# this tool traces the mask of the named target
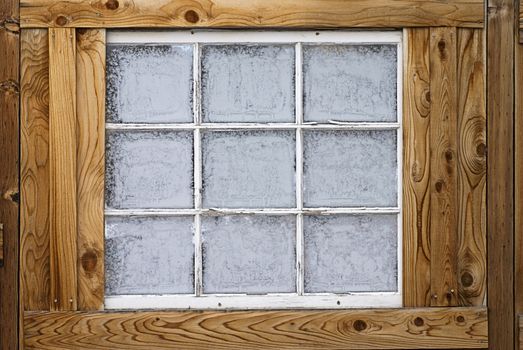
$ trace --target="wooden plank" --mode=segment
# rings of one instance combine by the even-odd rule
[[[50,106],[49,127],[50,169],[50,258],[52,310],[75,310],[77,306],[77,201],[76,194],[77,188],[76,173],[76,85],[75,30],[68,28],[58,29],[50,28],[49,33],[49,80]]]
[[[201,312],[95,312],[71,312],[25,313],[25,349],[134,349],[216,349],[280,349],[385,349],[487,348],[487,310],[482,307],[469,308],[382,309],[334,311],[250,311],[226,312],[217,311]]]
[[[518,320],[518,339],[519,347],[516,347],[521,350],[523,349],[523,315],[519,315]]]
[[[487,299],[489,314],[489,336],[493,349],[513,349],[515,344],[514,281],[514,87],[514,43],[517,26],[514,0],[488,0],[487,29],[487,131],[488,156],[487,161],[487,245],[488,256],[487,267],[488,280]]]
[[[18,238],[19,226],[18,214],[19,210],[19,89],[19,0],[5,0],[0,2],[0,116],[0,222],[3,226],[3,263],[0,269],[0,350],[12,350],[17,349],[18,337],[18,324],[19,320],[18,295],[19,289],[18,276],[19,242]]]
[[[430,28],[430,88],[431,94],[430,129],[431,169],[430,192],[430,221],[431,267],[430,272],[431,284],[431,306],[450,306],[457,305],[457,282],[456,278],[457,264],[457,153],[457,123],[456,28]]]
[[[297,2],[293,0],[265,1],[217,0],[213,1],[197,0],[111,0],[96,2],[85,0],[69,0],[65,1],[47,0],[21,0],[21,19],[23,27],[115,27],[213,27],[217,28],[234,27],[397,27],[424,26],[447,26],[482,27],[484,20],[484,4],[482,0],[448,0],[444,1],[394,0],[304,0]]]
[[[78,255],[79,259],[78,280],[78,309],[83,310],[103,310],[104,294],[104,165],[105,143],[105,29],[77,30],[77,124],[78,128],[77,141],[78,221]]]
[[[458,249],[457,261],[458,291],[459,304],[465,306],[483,305],[485,300],[486,284],[486,204],[485,200],[486,178],[486,120],[484,39],[482,30],[460,28],[457,32],[458,62],[457,72],[458,84],[458,170],[457,178],[458,184]]]
[[[515,158],[515,186],[514,190],[515,200],[515,248],[515,269],[514,273],[515,313],[519,315],[519,349],[523,346],[522,336],[523,336],[522,330],[523,298],[523,163],[521,160],[523,156],[523,45],[517,44],[515,50],[516,61],[515,68],[516,79],[515,90]]]
[[[429,189],[430,181],[430,69],[429,53],[430,33],[429,28],[413,28],[404,30],[405,49],[404,90],[403,136],[404,144],[404,158],[403,199],[403,221],[404,225],[403,242],[403,279],[404,305],[410,307],[430,306],[430,244],[429,237],[430,193]]]
[[[3,225],[4,224],[0,223],[0,267],[2,267],[4,262],[4,252],[3,254],[4,248],[4,240],[3,238],[4,234]]]
[[[25,310],[49,310],[51,298],[50,296],[49,245],[50,236],[49,229],[49,82],[48,78],[49,70],[48,34],[46,29],[29,29],[22,31],[21,43],[21,175],[20,244],[21,257],[20,262],[21,299]]]

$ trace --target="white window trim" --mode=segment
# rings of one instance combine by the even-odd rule
[[[106,130],[193,130],[195,151],[194,166],[194,199],[195,209],[156,209],[122,210],[106,209],[105,216],[182,216],[191,215],[195,217],[195,294],[143,295],[105,296],[105,309],[229,309],[332,309],[394,307],[402,307],[403,234],[402,229],[402,157],[403,147],[402,116],[403,56],[402,33],[397,31],[378,32],[374,31],[244,31],[202,30],[198,31],[107,31],[107,44],[129,43],[187,43],[194,44],[193,67],[193,102],[194,122],[173,124],[107,123]],[[296,53],[296,123],[208,123],[201,125],[200,85],[200,43],[281,43],[294,44]],[[256,295],[238,294],[220,294],[204,295],[202,287],[202,258],[200,221],[201,215],[214,215],[237,214],[271,214],[276,215],[295,214],[297,219],[296,256],[296,279],[297,293]],[[202,209],[201,188],[202,184],[201,173],[202,160],[200,134],[202,129],[283,129],[296,131],[296,192],[297,208],[247,209]],[[303,122],[302,100],[303,84],[301,65],[303,43],[397,44],[397,121],[388,123],[350,122],[329,121],[325,124]],[[303,247],[303,214],[325,215],[342,213],[351,214],[396,214],[398,225],[397,247],[398,279],[397,292],[357,292],[345,294],[325,293],[304,294]],[[350,130],[397,130],[397,153],[398,207],[304,208],[302,198],[303,146],[302,129],[319,129]]]

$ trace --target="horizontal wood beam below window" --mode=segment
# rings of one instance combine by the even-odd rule
[[[195,311],[177,312],[26,312],[24,318],[25,349],[55,349],[59,348],[90,349],[150,349],[153,343],[155,348],[170,349],[201,349],[205,348],[234,350],[250,348],[263,349],[391,349],[484,348],[488,347],[487,334],[487,311],[485,307],[453,308],[372,309],[336,311],[249,311],[227,312],[216,311],[202,312]]]
[[[258,2],[231,0],[204,1],[200,0],[160,0],[156,1],[142,0],[101,0],[97,1],[79,0],[58,1],[52,0],[21,0],[20,5],[21,26],[26,28],[35,27],[80,27],[103,28],[146,27],[213,28],[249,27],[264,28],[292,27],[297,28],[370,27],[389,28],[429,26],[447,26],[481,28],[484,23],[484,0],[449,0],[445,1],[391,0],[304,0],[297,2],[293,0],[283,0],[276,2]]]

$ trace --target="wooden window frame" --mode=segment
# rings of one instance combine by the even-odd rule
[[[27,348],[52,349],[65,344],[81,349],[97,346],[148,348],[152,344],[166,348],[242,348],[253,346],[268,348],[411,348],[485,348],[487,344],[487,312],[484,306],[486,261],[483,217],[484,213],[485,143],[485,110],[483,20],[483,3],[479,1],[427,2],[362,0],[358,6],[348,6],[339,0],[333,0],[329,10],[323,1],[306,0],[296,10],[296,4],[284,1],[276,12],[228,0],[217,1],[212,8],[198,2],[187,4],[162,0],[151,7],[146,0],[126,1],[108,0],[96,5],[85,0],[62,2],[26,0],[21,2],[21,128],[22,142],[21,197],[21,309],[23,313],[22,339]],[[432,27],[405,29],[404,86],[403,220],[404,224],[404,309],[290,311],[224,311],[103,312],[103,181],[105,90],[105,28],[145,27],[274,28]],[[467,187],[459,180],[473,176],[475,186]],[[466,210],[458,210],[458,203],[473,198]],[[477,167],[467,168],[470,153]],[[464,146],[458,143],[458,134],[468,141]],[[372,15],[362,15],[361,8],[371,9]],[[48,144],[49,154],[41,150]]]
[[[303,91],[302,70],[302,45],[327,43],[344,45],[371,44],[395,45],[397,52],[396,98],[397,102],[396,121],[382,122],[362,122],[322,123],[318,125],[304,125],[302,94],[296,93],[295,122],[273,124],[269,123],[245,124],[224,122],[200,125],[201,113],[199,87],[193,89],[194,122],[166,124],[158,123],[145,124],[139,123],[105,123],[106,130],[182,130],[194,132],[194,140],[200,140],[201,130],[290,130],[296,134],[296,206],[288,209],[276,208],[251,209],[247,208],[212,208],[212,213],[259,215],[263,214],[290,215],[296,218],[296,293],[273,293],[269,295],[226,295],[217,293],[203,294],[202,273],[203,269],[200,218],[209,212],[201,207],[202,155],[201,142],[194,142],[195,155],[194,177],[195,181],[194,197],[195,209],[105,209],[105,216],[113,217],[183,215],[199,216],[195,223],[195,288],[195,294],[135,295],[124,295],[106,296],[104,303],[106,309],[222,309],[230,310],[263,309],[337,309],[371,307],[402,307],[402,224],[401,220],[402,178],[402,78],[403,64],[402,33],[398,31],[363,32],[359,31],[247,31],[221,30],[216,32],[202,31],[168,31],[156,32],[114,31],[106,34],[107,44],[193,44],[194,65],[193,83],[199,86],[201,45],[208,44],[265,43],[294,45],[296,66],[295,92]],[[303,215],[316,213],[321,210],[321,215],[344,214],[388,214],[397,216],[397,290],[389,292],[320,293],[304,293],[303,248]],[[303,130],[362,130],[395,131],[397,141],[396,152],[397,170],[396,176],[397,206],[334,208],[303,208],[303,191],[301,183],[303,179]]]

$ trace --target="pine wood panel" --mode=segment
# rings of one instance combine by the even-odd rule
[[[487,43],[488,50],[487,55],[487,141],[488,147],[487,170],[487,241],[488,259],[487,263],[488,285],[489,333],[492,349],[513,349],[515,345],[514,282],[514,138],[514,45],[516,30],[515,0],[488,0],[487,5],[488,10]]]
[[[132,349],[220,349],[230,350],[235,349],[355,349],[482,348],[487,347],[487,313],[485,308],[472,308],[381,309],[336,311],[304,311],[174,312],[102,313],[62,312],[40,313],[26,313],[24,325],[26,337],[25,342],[26,349]]]
[[[481,305],[485,302],[486,282],[486,205],[485,201],[486,179],[486,120],[484,43],[483,32],[479,30],[459,28],[457,33],[458,61],[458,159],[458,220],[458,253],[457,257],[458,267],[458,292],[459,304],[464,306]]]
[[[19,209],[19,86],[19,0],[2,0],[0,4],[1,23],[0,30],[0,166],[0,222],[3,226],[3,263],[0,269],[0,350],[12,350],[17,349],[18,332],[18,292],[19,226],[18,214]]]
[[[430,65],[429,53],[430,33],[428,28],[413,28],[404,30],[404,39],[406,44],[404,66],[404,92],[403,141],[404,153],[403,166],[403,220],[404,228],[403,251],[403,278],[404,306],[413,307],[430,306],[430,245],[429,238],[430,192],[429,188],[430,182]]]
[[[77,138],[78,146],[77,150],[78,216],[78,255],[79,259],[78,280],[78,309],[83,310],[99,310],[103,308],[104,288],[104,189],[105,119],[105,30],[101,29],[77,30],[77,121],[78,129]]]
[[[456,258],[457,228],[456,220],[457,202],[457,84],[456,69],[457,65],[456,48],[456,28],[430,28],[430,85],[431,97],[430,146],[431,152],[430,208],[431,280],[431,306],[450,306],[457,305],[457,283],[456,278],[457,262]]]
[[[76,193],[77,189],[76,170],[76,85],[75,30],[67,28],[61,29],[50,28],[49,33],[49,78],[50,108],[49,125],[50,181],[50,259],[52,310],[75,310],[77,306],[77,202]]]
[[[257,1],[223,0],[208,1],[204,0],[100,0],[96,1],[80,0],[57,1],[53,0],[21,0],[21,22],[23,27],[49,27],[58,26],[81,27],[252,27],[397,27],[424,26],[450,26],[483,27],[483,0],[448,0],[444,1],[398,0],[303,0],[298,2],[293,0],[282,0],[277,2]]]
[[[20,264],[21,298],[25,310],[50,310],[50,274],[49,267],[50,263],[49,250],[50,235],[49,226],[49,82],[49,58],[47,29],[29,29],[22,32],[21,41],[21,172],[20,250],[21,254]]]
[[[514,217],[515,223],[515,268],[514,273],[515,313],[519,315],[519,349],[523,348],[523,319],[521,314],[523,314],[523,162],[521,161],[523,158],[523,45],[520,44],[515,47],[515,72],[516,76],[515,93],[515,160],[515,213]]]

